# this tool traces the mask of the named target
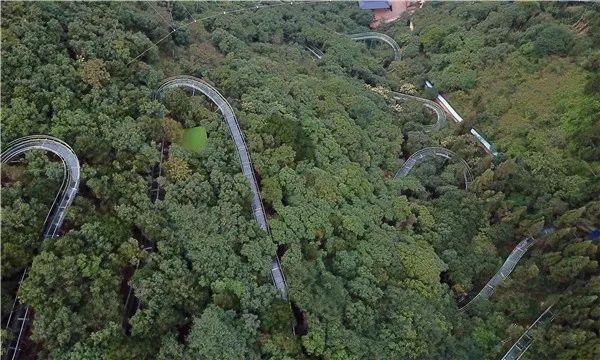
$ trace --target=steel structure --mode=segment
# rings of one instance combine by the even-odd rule
[[[48,151],[54,153],[62,160],[64,167],[64,179],[60,189],[45,220],[44,224],[43,237],[45,238],[57,236],[58,231],[63,222],[66,210],[71,204],[77,192],[80,179],[80,167],[78,159],[71,147],[59,139],[48,136],[33,135],[24,137],[16,140],[8,144],[8,149],[1,154],[1,163],[7,163],[19,155],[30,150],[38,149]]]
[[[182,75],[169,78],[164,81],[157,91],[159,98],[162,98],[166,90],[174,88],[182,88],[193,91],[200,91],[210,99],[218,108],[226,122],[231,136],[240,159],[242,173],[247,179],[253,194],[252,205],[253,214],[260,228],[271,235],[263,205],[258,184],[245,140],[232,107],[222,95],[212,86],[205,81],[195,77]],[[287,285],[284,274],[281,268],[279,257],[276,255],[273,259],[271,265],[271,275],[273,283],[279,291],[283,298],[287,300]]]
[[[24,152],[35,149],[50,151],[60,157],[64,166],[64,179],[60,189],[44,222],[43,238],[56,237],[64,220],[65,214],[77,193],[80,179],[80,168],[78,159],[69,145],[58,139],[48,136],[28,136],[9,143],[7,150],[1,154],[1,162],[6,163]],[[243,174],[248,180],[253,194],[252,207],[254,216],[261,229],[270,233],[258,185],[244,138],[232,108],[225,98],[212,86],[201,79],[189,76],[176,76],[165,80],[157,92],[161,97],[166,89],[181,87],[193,91],[198,90],[212,100],[219,109],[226,121],[240,159]],[[503,280],[507,278],[526,251],[536,243],[537,239],[532,236],[521,241],[510,254],[498,271],[475,297],[460,310],[465,309],[478,298],[488,299]],[[518,360],[533,342],[532,332],[538,326],[552,321],[556,315],[551,305],[533,322],[502,358],[502,360]],[[432,147],[419,150],[411,155],[395,175],[395,179],[407,175],[413,168],[429,157],[456,158],[455,154],[449,150],[439,147]],[[438,117],[432,128],[438,130],[446,124],[445,112],[435,102],[414,96],[393,92],[394,100],[415,100],[423,102],[424,106],[434,111]],[[400,60],[400,47],[394,39],[385,34],[374,32],[367,32],[350,35],[353,40],[366,40],[373,39],[383,41],[393,49],[395,61]],[[9,343],[4,358],[14,359],[18,356],[19,346],[26,323],[29,310],[24,307],[23,313],[16,319],[21,322],[17,339]],[[271,264],[271,274],[273,282],[284,298],[287,298],[287,285],[277,254]],[[473,178],[470,168],[463,159],[457,159],[465,166],[464,175],[466,188]],[[442,96],[437,97],[459,123],[462,119]],[[10,325],[19,305],[16,298],[8,320]],[[306,47],[314,56],[321,60],[323,53],[318,49]],[[542,231],[542,237],[552,233],[555,229],[547,228]],[[19,280],[19,288],[26,276],[26,269]],[[433,86],[427,81],[427,87]]]
[[[381,41],[385,43],[391,47],[394,53],[393,57],[393,61],[400,60],[400,47],[394,39],[387,35],[382,33],[372,32],[365,32],[349,35],[350,38],[357,41],[366,40],[377,40]],[[304,48],[307,50],[319,61],[324,55],[323,51],[317,47],[308,45]],[[343,36],[346,35],[331,29],[328,29],[339,35]]]
[[[477,300],[482,299],[489,299],[499,285],[508,277],[524,254],[541,238],[543,238],[554,232],[554,228],[550,227],[545,227],[538,235],[529,237],[521,241],[513,250],[500,268],[475,297],[462,307],[460,308],[461,312],[465,310]],[[431,147],[422,149],[412,154],[398,171],[395,176],[396,179],[405,176],[411,171],[413,167],[423,162],[429,157],[433,157],[437,156],[447,159],[456,158],[455,154],[449,150],[439,147]],[[465,169],[463,174],[465,181],[465,187],[468,188],[468,184],[474,179],[469,166],[463,159],[459,159]]]
[[[453,152],[447,149],[440,147],[429,147],[417,151],[411,155],[397,172],[394,177],[396,179],[405,176],[417,165],[423,162],[428,158],[433,157],[440,157],[446,159],[454,159],[463,165],[464,169],[463,175],[465,182],[465,188],[468,188],[468,184],[473,181],[473,176],[470,168],[466,161],[459,157]]]
[[[0,155],[0,163],[5,164],[21,154],[31,150],[44,150],[54,153],[62,160],[64,173],[63,182],[57,195],[45,220],[42,235],[44,239],[58,236],[58,232],[64,221],[66,212],[72,203],[78,190],[80,179],[80,167],[78,158],[71,147],[61,140],[50,136],[38,135],[33,135],[17,139],[7,145],[8,149]],[[17,334],[16,338],[8,342],[2,358],[6,359],[16,359],[21,349],[21,343],[28,321],[29,309],[15,299],[7,321],[6,328]],[[18,292],[26,276],[27,268],[23,273],[19,282]]]
[[[551,226],[543,229],[540,233],[535,236],[531,236],[526,238],[517,244],[517,245],[509,255],[498,271],[495,274],[486,284],[475,297],[462,307],[460,308],[461,312],[465,310],[477,300],[482,299],[489,299],[499,285],[508,277],[524,254],[540,239],[549,235],[555,231]]]
[[[463,119],[447,101],[439,92],[436,97],[436,98],[445,109],[451,114],[455,121],[455,122],[460,123],[464,121]],[[425,86],[428,88],[433,88],[433,84],[428,80],[425,81]]]
[[[400,47],[394,39],[387,35],[382,33],[374,32],[365,32],[349,35],[354,40],[368,40],[372,39],[375,40],[379,40],[389,45],[392,49],[394,53],[394,57],[393,60],[396,61],[400,60],[401,56],[400,53]]]
[[[428,99],[406,94],[395,92],[390,92],[394,100],[399,100],[403,101],[410,100],[417,101],[423,103],[423,106],[426,107],[435,112],[437,118],[436,123],[430,126],[430,130],[439,130],[443,128],[447,122],[446,116],[443,109],[436,103]]]
[[[306,50],[307,50],[318,60],[323,59],[321,58],[325,55],[324,54],[319,48],[312,46],[306,46]]]
[[[498,151],[497,151],[493,145],[482,136],[479,132],[472,128],[471,127],[470,132],[489,154],[495,157],[499,155]],[[464,121],[464,120],[442,95],[439,92],[436,97],[437,100],[449,114],[451,114],[455,122],[460,123]],[[428,88],[433,88],[433,84],[428,80],[426,80],[424,85]]]
[[[476,301],[482,299],[488,299],[492,296],[496,289],[512,272],[521,258],[538,240],[551,234],[555,231],[553,227],[546,227],[540,233],[535,236],[528,237],[520,242],[510,254],[500,268],[473,299],[458,310],[465,311]],[[533,340],[532,332],[538,324],[551,322],[556,314],[551,311],[552,305],[536,320],[512,346],[501,360],[518,360],[532,344]],[[413,167],[419,164],[429,157],[437,156],[449,159],[455,157],[455,154],[449,150],[437,147],[431,147],[422,149],[412,154],[395,176],[397,178],[407,175]],[[465,167],[464,176],[466,189],[473,178],[469,166],[463,159],[458,159]]]
[[[484,148],[489,154],[495,157],[499,155],[498,151],[497,151],[493,145],[488,141],[477,131],[473,128],[472,129],[471,127],[470,132]]]
[[[553,312],[552,309],[554,305],[551,305],[530,325],[517,341],[516,341],[502,358],[501,360],[518,360],[528,349],[532,344],[534,339],[533,336],[533,332],[538,326],[550,323],[556,316],[556,312]]]

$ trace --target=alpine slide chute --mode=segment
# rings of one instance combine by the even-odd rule
[[[374,40],[380,41],[386,44],[391,48],[393,52],[393,56],[392,61],[397,61],[401,59],[401,55],[400,48],[399,44],[391,37],[385,34],[376,32],[364,32],[347,35],[339,33],[334,30],[328,29],[334,33],[341,36],[349,36],[353,40],[357,41]],[[307,45],[306,48],[313,56],[319,60],[324,56],[323,51],[317,47],[313,45]]]
[[[441,158],[447,160],[453,159],[461,164],[463,168],[463,174],[465,189],[468,189],[468,184],[473,181],[473,176],[470,168],[466,161],[459,157],[453,152],[445,148],[439,147],[429,147],[417,151],[408,158],[394,176],[395,180],[407,175],[412,171],[414,167],[424,162],[430,158]]]
[[[80,168],[78,158],[68,144],[56,138],[49,136],[36,135],[21,138],[8,144],[8,149],[1,154],[2,163],[6,164],[24,152],[37,149],[49,151],[60,157],[64,166],[64,180],[45,222],[43,232],[43,238],[56,237],[64,219],[67,210],[71,204],[78,190],[80,178]],[[245,140],[232,107],[222,95],[213,87],[202,79],[189,76],[178,76],[166,79],[157,91],[158,96],[162,99],[166,90],[174,88],[183,88],[194,92],[198,91],[204,94],[217,106],[228,126],[229,131],[240,159],[241,169],[248,181],[253,194],[252,203],[252,212],[260,228],[271,235],[263,205],[258,185]],[[16,359],[21,349],[20,345],[27,325],[29,309],[18,302],[16,297],[5,328],[16,334],[16,338],[8,343],[3,358],[8,359]],[[278,290],[282,298],[287,300],[287,283],[281,267],[279,258],[276,253],[271,262],[270,271],[272,282]],[[26,274],[26,269],[20,278],[19,285],[24,281]]]
[[[6,164],[17,156],[27,151],[37,149],[49,151],[60,157],[64,166],[64,180],[59,192],[44,223],[43,238],[57,236],[67,210],[71,204],[78,190],[80,174],[79,162],[73,150],[61,140],[48,136],[27,136],[10,143],[7,150],[1,156],[2,163]],[[182,75],[166,79],[156,92],[161,100],[168,89],[179,88],[194,92],[199,91],[211,100],[218,108],[226,122],[240,160],[241,171],[248,181],[252,192],[252,212],[260,228],[271,235],[258,184],[246,143],[233,109],[226,99],[215,88],[205,81],[195,77]],[[521,241],[510,254],[498,271],[479,292],[464,306],[459,309],[463,311],[478,299],[489,299],[499,284],[507,278],[526,251],[534,245],[538,238],[531,236]],[[408,175],[414,167],[432,157],[454,160],[463,165],[463,176],[466,189],[473,178],[469,165],[450,150],[438,147],[420,149],[409,157],[395,175],[396,179]],[[9,317],[8,325],[18,336],[6,345],[5,359],[16,359],[20,350],[20,345],[27,320],[28,309],[15,300],[14,305]],[[555,314],[549,307],[510,349],[503,359],[518,359],[531,344],[532,339],[530,335],[531,330],[542,318],[547,319]],[[437,104],[429,100],[406,94],[392,93],[394,100],[414,100],[422,102],[424,106],[432,110],[437,116],[437,122],[431,127],[437,130],[444,126],[446,120],[444,112]],[[288,299],[288,288],[279,258],[276,253],[271,262],[271,279],[283,299]],[[400,59],[400,46],[390,37],[381,33],[368,32],[351,35],[354,40],[376,39],[384,42],[392,47],[395,61]],[[553,228],[546,228],[540,234],[541,238],[553,232]],[[19,285],[24,279],[27,272],[23,272]]]
[[[387,35],[382,33],[374,32],[361,32],[363,33],[358,33],[350,35],[351,39],[359,41],[364,40],[377,40],[381,41],[385,43],[391,47],[394,55],[393,60],[396,61],[401,60],[400,47],[394,39]]]
[[[80,175],[79,162],[73,150],[61,140],[48,136],[28,136],[17,140],[9,144],[7,149],[1,156],[2,163],[6,164],[22,153],[35,149],[44,150],[54,153],[62,160],[64,167],[64,181],[47,217],[43,228],[43,238],[56,237],[64,220],[65,214],[72,202],[78,190]],[[244,138],[232,108],[224,97],[213,87],[201,79],[189,76],[178,76],[166,79],[156,93],[162,98],[166,90],[174,88],[183,88],[189,91],[199,91],[208,97],[219,109],[225,120],[239,156],[242,172],[248,180],[253,194],[252,203],[253,214],[260,228],[270,234],[269,228],[258,185]],[[538,235],[529,237],[521,241],[510,254],[497,272],[479,292],[459,310],[464,311],[477,300],[489,299],[497,287],[507,278],[523,255],[535,244],[537,240],[552,233],[554,228],[546,228]],[[456,161],[463,166],[463,175],[466,187],[474,179],[469,165],[450,150],[439,147],[423,148],[411,155],[395,175],[396,179],[406,176],[417,166],[428,159],[437,157]],[[15,299],[6,327],[18,336],[7,345],[4,359],[16,359],[20,350],[20,346],[28,316],[29,310]],[[287,285],[277,254],[271,262],[271,277],[282,298],[287,299]],[[508,352],[506,359],[516,359],[515,354],[528,348],[533,338],[529,335],[532,329],[528,330]],[[27,272],[23,272],[19,284],[24,280]],[[537,320],[530,328],[539,322]]]
[[[436,122],[429,126],[429,130],[437,131],[443,128],[447,124],[447,119],[444,110],[436,103],[428,99],[419,97],[412,95],[402,93],[394,92],[390,92],[393,99],[397,101],[414,101],[422,103],[425,108],[429,109],[435,113],[436,117]]]
[[[253,195],[252,202],[252,208],[253,214],[260,228],[271,235],[258,184],[245,140],[232,107],[222,95],[213,87],[204,80],[190,76],[181,75],[166,79],[157,91],[158,96],[162,99],[166,90],[176,88],[181,88],[193,92],[198,91],[202,93],[212,101],[218,108],[227,124],[231,136],[240,159],[241,169],[243,174],[248,181]],[[287,283],[281,266],[279,257],[276,253],[271,262],[271,277],[274,284],[281,294],[282,298],[287,299]]]
[[[50,152],[58,156],[63,164],[63,182],[44,222],[42,233],[42,239],[57,237],[64,221],[66,212],[72,203],[77,193],[80,180],[80,166],[77,156],[71,147],[61,140],[50,136],[35,135],[20,138],[8,144],[7,150],[0,155],[0,162],[5,165],[21,154],[33,150],[42,150]],[[21,348],[21,344],[30,314],[29,308],[20,303],[15,296],[5,327],[16,337],[5,343],[3,358],[12,360],[18,358]],[[18,283],[17,294],[27,274],[27,268],[22,274]]]

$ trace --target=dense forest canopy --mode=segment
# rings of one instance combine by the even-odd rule
[[[59,235],[40,242],[40,230],[62,180],[63,168],[56,158],[40,151],[28,152],[21,161],[2,165],[2,342],[15,335],[3,328],[15,296],[33,311],[23,356],[58,359],[259,359],[497,359],[550,304],[558,316],[534,333],[535,342],[523,359],[590,359],[600,357],[600,243],[588,236],[600,217],[600,146],[600,19],[597,3],[430,3],[379,30],[399,42],[402,59],[391,62],[391,48],[377,41],[355,41],[347,35],[368,31],[371,14],[350,3],[74,2],[2,2],[2,151],[10,141],[31,134],[50,134],[70,144],[81,162],[81,185]],[[228,129],[215,105],[202,94],[172,89],[161,99],[155,92],[165,77],[182,74],[198,77],[214,85],[230,103],[242,128],[259,182],[273,236],[262,231],[252,216],[251,193]],[[550,225],[557,230],[533,246],[489,301],[477,302],[464,313],[458,309],[481,289],[518,242]],[[432,98],[440,90],[466,120],[432,132],[435,117],[415,101],[392,102],[388,90]],[[398,180],[394,174],[411,153],[430,146],[445,146],[467,162],[476,178],[465,191],[460,162],[428,160]],[[289,303],[281,299],[270,281],[269,265],[278,251],[289,286]],[[468,132],[472,126],[482,131],[501,153],[490,157]],[[185,130],[199,127],[207,136],[195,151],[184,144]],[[138,302],[137,311],[127,311],[128,285]],[[20,274],[28,267],[28,275],[16,295]],[[432,80],[436,88],[421,92],[425,79]],[[321,49],[324,55],[317,60],[306,47]],[[154,181],[161,196],[148,195]],[[152,179],[158,162],[162,170]]]

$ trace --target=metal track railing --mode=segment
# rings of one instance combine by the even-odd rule
[[[439,130],[443,128],[447,123],[447,119],[443,109],[436,103],[428,99],[406,94],[395,92],[390,92],[394,100],[401,100],[403,101],[408,100],[412,100],[420,102],[426,107],[434,111],[437,117],[435,125],[430,126],[431,130]]]
[[[205,81],[195,77],[184,75],[167,78],[157,91],[159,98],[162,98],[165,90],[172,88],[184,88],[190,90],[196,90],[201,92],[206,96],[218,107],[226,122],[231,136],[234,142],[240,160],[242,172],[249,182],[253,194],[252,205],[253,214],[260,228],[264,230],[271,236],[271,232],[269,227],[260,192],[248,149],[247,145],[232,107],[225,98],[212,86]],[[280,292],[283,298],[287,299],[287,283],[283,271],[281,270],[279,257],[276,254],[271,264],[277,264],[277,266],[271,266],[271,276],[274,284]]]
[[[379,40],[389,45],[393,49],[394,55],[394,61],[397,61],[401,59],[400,48],[398,44],[394,39],[387,35],[382,33],[372,32],[365,32],[349,35],[354,40],[368,40],[370,39]]]
[[[534,330],[538,327],[549,323],[556,317],[557,313],[552,311],[553,305],[551,305],[533,322],[512,346],[502,358],[501,360],[518,360],[528,349],[532,344],[534,340],[533,335]]]
[[[463,175],[465,182],[465,188],[468,189],[468,184],[473,181],[473,176],[470,168],[466,161],[459,157],[453,152],[447,149],[440,147],[429,147],[420,150],[414,153],[407,159],[403,165],[397,172],[394,177],[396,179],[405,176],[417,165],[423,162],[428,158],[433,157],[439,157],[447,159],[454,159],[463,165],[464,169]]]
[[[498,271],[494,275],[486,284],[475,297],[462,307],[461,306],[460,311],[466,311],[475,301],[483,299],[489,299],[493,294],[498,286],[509,276],[525,253],[539,240],[553,233],[555,228],[550,227],[546,227],[537,235],[528,237],[521,241],[517,245],[509,255]]]
[[[52,152],[60,158],[63,164],[63,182],[57,194],[45,219],[42,234],[42,238],[56,237],[65,217],[66,212],[72,203],[78,190],[80,179],[80,167],[78,158],[72,148],[62,140],[50,136],[40,135],[32,135],[17,139],[7,145],[7,150],[0,155],[0,162],[6,164],[22,153],[37,149]],[[6,328],[18,331],[16,339],[8,342],[3,358],[12,360],[17,358],[20,351],[21,340],[27,327],[29,309],[23,305],[15,298],[7,323]],[[27,269],[25,269],[19,282],[18,292],[26,276]],[[14,320],[16,326],[11,326]]]

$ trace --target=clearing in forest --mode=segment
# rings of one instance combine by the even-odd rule
[[[206,128],[199,126],[193,128],[185,129],[183,138],[181,146],[192,152],[198,152],[205,147],[208,141]]]

